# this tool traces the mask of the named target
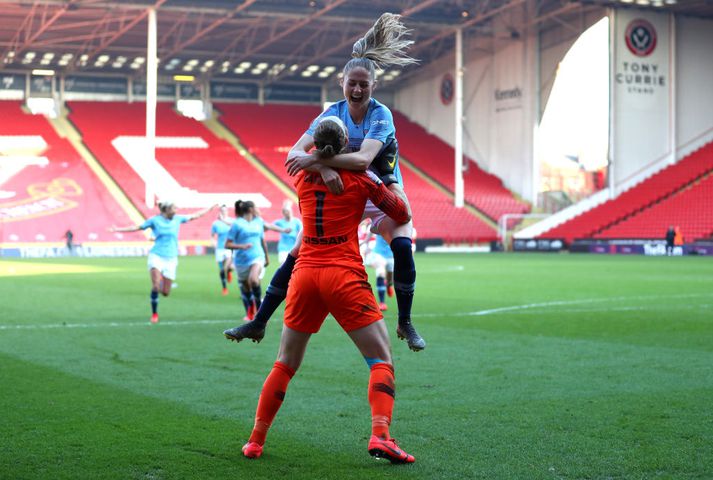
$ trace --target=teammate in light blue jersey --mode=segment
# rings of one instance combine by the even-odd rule
[[[181,224],[194,220],[206,214],[216,206],[209,207],[190,215],[176,215],[176,208],[174,203],[168,200],[164,200],[158,203],[160,214],[150,218],[141,224],[136,226],[119,228],[115,227],[109,229],[114,232],[133,232],[150,228],[155,238],[153,246],[148,254],[148,265],[152,286],[150,297],[152,310],[151,323],[157,323],[159,319],[157,311],[158,305],[159,292],[164,296],[169,296],[173,282],[176,278],[176,272],[178,261],[178,237]]]
[[[228,293],[227,285],[232,281],[232,272],[234,272],[234,268],[232,260],[232,251],[224,247],[233,221],[228,215],[228,209],[226,205],[221,205],[218,217],[213,223],[211,227],[211,236],[214,240],[215,258],[218,265],[220,278],[222,286],[222,293],[225,297]]]
[[[294,247],[298,236],[302,229],[302,222],[293,216],[293,204],[291,200],[284,200],[282,208],[282,212],[283,218],[276,220],[273,224],[286,230],[280,236],[277,247],[278,253],[278,260],[280,264],[284,263],[287,256]]]
[[[244,201],[238,200],[235,204],[235,212],[236,218],[229,230],[225,245],[226,249],[234,250],[233,259],[242,298],[246,311],[246,316],[244,320],[251,320],[260,306],[262,294],[260,282],[264,275],[265,268],[270,263],[264,236],[265,230],[272,230],[283,233],[288,230],[265,222],[257,213],[257,209],[252,201]]]

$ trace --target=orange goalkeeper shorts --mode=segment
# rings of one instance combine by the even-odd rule
[[[333,267],[304,267],[295,269],[289,283],[284,320],[284,324],[294,330],[305,333],[317,333],[328,313],[332,314],[342,328],[347,332],[365,327],[383,318],[379,309],[366,273],[362,267],[361,271],[343,267],[331,266]]]

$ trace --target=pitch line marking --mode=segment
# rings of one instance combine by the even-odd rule
[[[426,318],[427,317],[480,316],[534,309],[542,307],[578,305],[612,301],[641,300],[647,300],[665,298],[690,298],[711,297],[711,294],[681,294],[677,295],[661,295],[618,297],[609,297],[562,301],[555,301],[509,306],[470,312],[427,314],[413,314],[412,317]],[[145,327],[154,328],[164,326],[177,326],[210,325],[218,324],[231,325],[235,324],[237,320],[192,320],[188,321],[162,321],[157,325],[152,325],[149,321],[139,322],[77,323],[47,324],[0,324],[0,331],[13,330],[60,329],[95,328]],[[618,307],[617,310],[632,310],[640,309],[644,307]],[[704,307],[710,307],[707,303]]]
[[[534,309],[544,307],[578,305],[595,303],[599,302],[635,300],[647,300],[663,298],[683,298],[710,297],[712,294],[679,294],[677,295],[657,295],[641,296],[619,297],[608,297],[572,300],[555,301],[517,305],[482,310],[470,312],[454,313],[424,314],[412,314],[412,317],[431,317],[454,316],[482,316],[524,310]]]

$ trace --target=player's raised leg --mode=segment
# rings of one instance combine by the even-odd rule
[[[416,274],[415,264],[413,256],[411,235],[412,231],[412,223],[401,225],[386,216],[377,226],[378,232],[390,244],[394,257],[394,286],[398,307],[398,321],[397,334],[399,338],[406,340],[410,349],[414,351],[419,351],[425,348],[426,342],[417,332],[411,320],[411,312],[415,290]]]

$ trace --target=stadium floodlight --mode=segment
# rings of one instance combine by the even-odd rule
[[[307,71],[303,71],[301,74],[302,77],[311,77],[313,74],[313,72],[309,71],[305,70]]]
[[[257,68],[262,70],[265,69],[270,65],[266,62],[261,62],[256,65],[256,69]]]
[[[325,68],[324,66],[324,71],[330,73],[334,73],[332,72],[336,71],[337,67],[333,66],[326,66]]]
[[[187,71],[188,72],[193,71],[193,67],[194,66],[186,64],[188,65],[184,65],[182,68],[183,71]]]
[[[207,60],[204,62],[204,66],[207,67],[212,67],[215,63],[215,61],[213,60]]]
[[[241,74],[245,73],[245,69],[243,68],[237,67],[232,71],[237,74]]]
[[[325,71],[323,71],[318,73],[318,77],[322,78],[326,78],[329,77],[330,73]]]
[[[25,58],[28,59],[34,59],[36,55],[36,53],[31,51],[29,51],[25,53]]]
[[[293,64],[290,68],[290,72],[294,72],[299,69],[299,65],[297,64]]]
[[[253,68],[251,71],[252,74],[255,75],[259,75],[263,73],[263,70],[258,68]]]
[[[110,58],[110,56],[106,54],[102,54],[104,55],[100,55],[97,60],[102,63],[107,63]]]
[[[191,59],[187,62],[187,65],[194,66],[198,64],[199,62],[199,60],[197,59]]]
[[[320,67],[317,65],[311,65],[306,68],[306,71],[312,72],[316,72],[320,70]]]
[[[248,61],[244,61],[239,64],[239,67],[243,69],[247,69],[251,67],[252,63]]]

